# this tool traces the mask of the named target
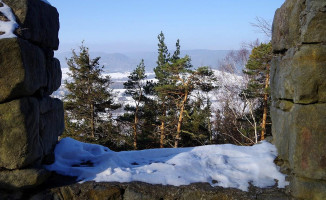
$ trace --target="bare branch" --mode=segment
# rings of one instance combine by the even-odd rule
[[[256,28],[259,32],[263,33],[269,38],[271,38],[272,34],[272,27],[271,22],[261,17],[256,17],[254,23],[250,23],[252,26]]]

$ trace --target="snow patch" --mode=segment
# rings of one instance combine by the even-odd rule
[[[52,5],[46,0],[40,0],[46,3],[47,4]]]
[[[154,149],[138,151],[133,151],[115,152],[105,147],[99,145],[83,143],[70,138],[65,138],[60,141],[55,150],[55,163],[45,167],[51,171],[55,171],[60,174],[72,176],[77,176],[79,181],[114,182],[123,182],[140,181],[153,184],[173,185],[175,186],[186,185],[197,182],[207,182],[214,186],[237,188],[244,191],[248,191],[249,182],[255,186],[264,188],[273,186],[277,184],[279,188],[283,188],[289,183],[285,181],[285,175],[281,174],[273,161],[277,155],[276,148],[272,144],[265,142],[251,146],[237,146],[228,144],[224,145],[212,145],[189,148],[165,149]]]
[[[0,4],[1,2],[3,5],[3,7],[0,7],[0,12],[10,21],[0,21],[0,32],[5,33],[1,35],[0,34],[0,39],[9,38],[13,38],[17,36],[14,33],[15,29],[19,26],[18,25],[16,22],[14,14],[12,12],[11,8],[4,3],[0,0]]]

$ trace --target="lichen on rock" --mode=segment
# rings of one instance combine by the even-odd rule
[[[63,105],[61,101],[50,97],[53,92],[60,87],[62,75],[59,61],[53,57],[53,51],[57,49],[59,44],[58,36],[59,24],[59,16],[57,10],[50,5],[40,0],[1,0],[0,5],[0,22],[6,30],[0,30],[0,138],[0,189],[15,190],[35,187],[44,182],[50,174],[42,166],[43,161],[48,164],[54,159],[50,159],[59,135],[61,135],[64,129],[64,122]]]
[[[282,7],[276,11],[273,24],[273,36],[272,43],[275,56],[272,62],[271,73],[271,83],[272,105],[271,111],[272,123],[272,130],[274,138],[274,142],[279,152],[279,156],[287,166],[293,176],[290,186],[290,190],[292,195],[297,198],[310,199],[326,199],[326,130],[325,126],[326,122],[326,24],[326,1],[322,0],[286,0]]]

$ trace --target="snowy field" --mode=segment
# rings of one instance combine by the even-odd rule
[[[70,138],[65,138],[60,141],[55,150],[55,163],[45,167],[51,171],[55,171],[61,175],[77,176],[79,181],[83,182],[93,180],[97,182],[124,182],[139,181],[154,184],[172,185],[176,186],[185,185],[198,182],[205,182],[209,183],[213,186],[220,186],[226,188],[236,188],[244,191],[248,191],[249,182],[255,186],[263,188],[273,186],[277,184],[279,188],[284,188],[288,184],[285,180],[285,175],[281,174],[273,161],[277,155],[276,148],[272,144],[265,142],[251,146],[219,145],[213,145],[189,148],[165,149],[154,149],[138,151],[133,151],[115,152],[105,147],[98,145],[79,142]]]
[[[220,87],[220,90],[213,91],[208,94],[212,103],[212,107],[214,110],[221,109],[225,98],[232,99],[232,102],[229,102],[230,106],[237,108],[241,110],[243,106],[243,103],[237,94],[237,96],[230,96],[231,94],[228,90],[231,88],[239,88],[236,90],[240,90],[245,85],[245,81],[242,76],[225,72],[222,72],[218,70],[213,70],[215,75],[217,78],[217,83]],[[121,108],[113,112],[112,114],[114,118],[124,113],[123,107],[128,104],[133,106],[135,103],[131,96],[127,96],[125,93],[126,89],[123,89],[123,83],[127,81],[130,74],[130,72],[117,72],[115,73],[106,73],[102,75],[105,76],[109,75],[111,79],[112,83],[110,87],[113,91],[115,102],[119,102],[122,106]],[[57,91],[53,93],[53,97],[61,99],[67,94],[67,90],[65,89],[64,80],[70,81],[71,80],[68,74],[70,70],[67,68],[62,68],[62,85]],[[146,73],[147,77],[146,81],[156,81],[154,73]],[[196,91],[189,97],[192,99],[196,98]]]

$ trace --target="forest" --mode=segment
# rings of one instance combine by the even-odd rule
[[[156,67],[154,68],[155,80],[147,80],[146,67],[142,59],[128,77],[128,81],[124,82],[125,95],[132,97],[134,103],[125,105],[115,101],[114,95],[110,86],[112,82],[110,76],[103,76],[103,68],[99,57],[92,58],[87,47],[82,43],[78,51],[73,50],[71,58],[67,59],[70,80],[65,80],[64,85],[68,92],[64,98],[65,118],[65,131],[61,138],[70,137],[81,141],[103,145],[117,151],[141,149],[191,147],[212,144],[220,144],[253,145],[271,135],[271,121],[269,111],[270,98],[269,83],[270,64],[272,57],[272,48],[270,43],[253,42],[235,51],[230,51],[223,61],[219,62],[219,72],[239,75],[242,81],[231,86],[226,84],[228,75],[218,79],[210,66],[193,67],[190,56],[180,57],[181,45],[177,39],[173,52],[168,50],[163,32],[158,35],[158,43]],[[111,112],[123,106],[124,114],[114,118]],[[218,96],[219,106],[212,106],[212,100],[213,95]]]

